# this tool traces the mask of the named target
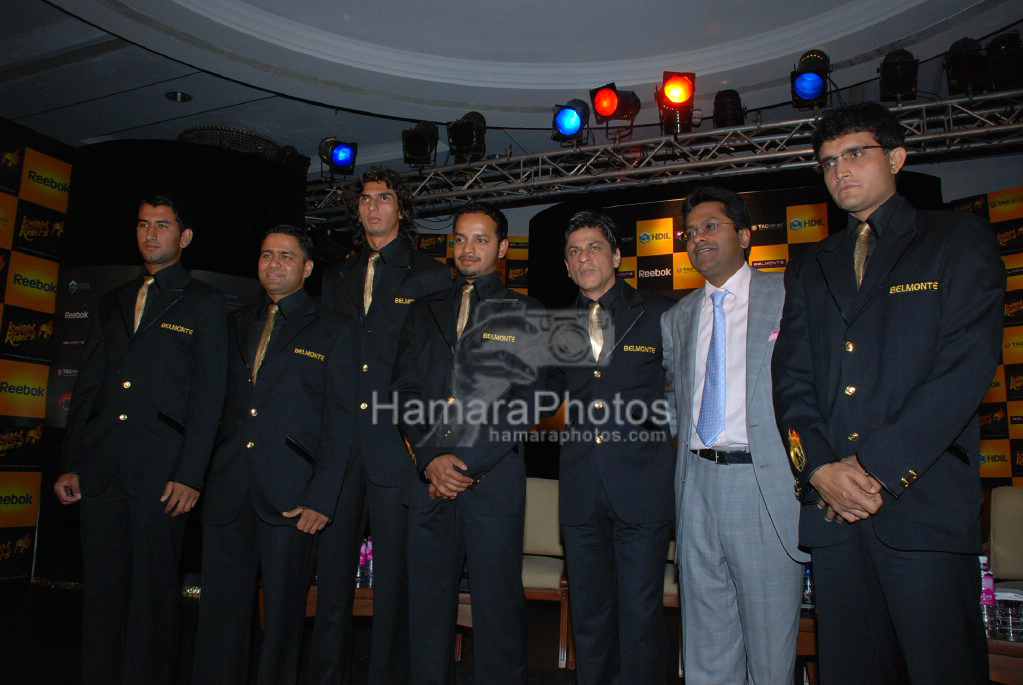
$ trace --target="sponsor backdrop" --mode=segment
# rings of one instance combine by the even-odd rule
[[[0,328],[0,578],[25,577],[31,573],[39,505],[45,420],[49,395],[48,378],[53,355],[54,311],[72,171],[70,149],[0,120]]]
[[[982,466],[981,474],[991,485],[1011,483],[1016,486],[1023,486],[1023,185],[1013,188],[965,198],[951,203],[952,209],[976,213],[990,221],[1001,250],[1007,276],[1007,289],[1004,307],[1004,330],[1002,360],[980,409]]]

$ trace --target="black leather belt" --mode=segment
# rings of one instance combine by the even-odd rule
[[[724,451],[709,449],[703,449],[699,450],[690,450],[695,454],[703,458],[718,464],[752,464],[752,455],[747,451]]]

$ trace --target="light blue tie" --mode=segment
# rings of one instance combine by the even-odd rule
[[[713,306],[713,325],[707,360],[700,413],[696,429],[699,436],[705,446],[712,447],[724,428],[726,385],[726,323],[722,303],[728,291],[718,290],[711,295]]]

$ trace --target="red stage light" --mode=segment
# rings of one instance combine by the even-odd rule
[[[617,93],[614,89],[605,87],[598,90],[594,96],[593,101],[596,113],[600,116],[610,118],[615,112],[618,106],[618,97]]]
[[[680,105],[685,103],[691,99],[693,95],[693,84],[689,77],[682,74],[674,73],[663,80],[663,93],[667,101],[675,105]]]

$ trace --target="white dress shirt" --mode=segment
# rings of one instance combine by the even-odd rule
[[[690,445],[691,449],[712,448],[722,450],[748,450],[746,411],[746,345],[749,293],[751,269],[745,262],[719,289],[707,282],[704,287],[704,300],[700,310],[695,357],[693,406]],[[704,445],[696,431],[696,425],[701,407],[708,352],[713,329],[713,304],[711,296],[717,289],[728,292],[722,303],[726,327],[726,372],[725,417],[724,427],[714,445]]]

